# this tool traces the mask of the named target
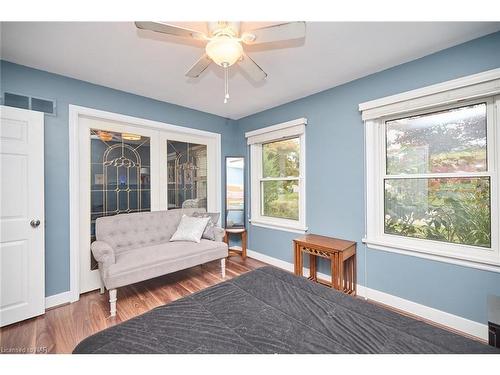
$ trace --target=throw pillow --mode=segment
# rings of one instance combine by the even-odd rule
[[[176,231],[170,239],[170,241],[187,241],[199,243],[201,239],[203,233],[210,219],[209,217],[205,218],[200,218],[183,215]]]
[[[214,229],[219,219],[220,213],[195,212],[194,212],[191,217],[200,217],[204,218],[209,217],[210,219],[203,233],[202,238],[214,241],[215,239],[215,231]]]

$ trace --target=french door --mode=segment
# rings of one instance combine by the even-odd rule
[[[80,197],[79,208],[80,214],[79,249],[80,293],[98,289],[101,285],[98,265],[91,253],[90,245],[95,239],[95,223],[97,218],[111,215],[188,207],[202,207],[208,210],[219,210],[217,193],[218,165],[217,147],[212,138],[180,131],[170,131],[92,117],[81,116],[78,121],[79,137],[79,175]]]
[[[165,210],[186,207],[198,207],[205,208],[209,211],[215,212],[220,210],[218,197],[218,186],[220,159],[217,154],[217,149],[211,139],[202,136],[175,132],[163,131],[159,133],[160,150],[160,209]]]
[[[91,254],[90,245],[95,239],[95,223],[97,218],[124,213],[147,211],[159,209],[159,187],[158,171],[159,165],[158,154],[150,151],[158,147],[158,140],[156,132],[149,129],[131,126],[127,124],[85,117],[81,117],[79,121],[80,155],[80,234],[79,238],[80,258],[80,293],[86,292],[97,289],[101,286],[101,282],[97,263]]]

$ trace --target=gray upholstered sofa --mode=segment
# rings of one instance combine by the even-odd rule
[[[215,228],[215,240],[201,239],[200,243],[182,241],[168,242],[176,230],[183,214],[191,215],[195,212],[204,212],[204,209],[194,208],[126,214],[98,218],[96,222],[96,241],[92,243],[91,248],[93,254],[98,263],[102,281],[104,285],[109,291],[111,316],[116,315],[117,288],[191,267],[215,260],[220,259],[222,277],[225,277],[225,259],[228,255],[228,246],[223,242],[224,232],[222,228]]]

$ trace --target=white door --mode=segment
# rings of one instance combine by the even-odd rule
[[[92,259],[90,246],[95,237],[95,221],[97,217],[134,212],[154,210],[159,210],[159,172],[158,154],[150,151],[158,148],[157,131],[143,128],[124,123],[87,117],[80,117],[78,121],[79,135],[79,148],[80,228],[79,244],[80,254],[80,294],[100,288],[101,281],[96,262]],[[142,179],[147,179],[147,187],[137,189],[137,185]],[[141,205],[142,201],[137,199],[139,195],[149,202]],[[129,139],[124,141],[123,136]],[[121,176],[124,180],[120,181]]]
[[[8,107],[0,106],[1,117],[0,134],[0,168],[1,172],[0,193],[0,327],[19,321],[43,314],[45,310],[44,238],[44,113]]]

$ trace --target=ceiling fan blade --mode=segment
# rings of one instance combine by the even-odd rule
[[[212,61],[208,56],[209,55],[205,54],[184,74],[188,77],[195,78],[199,77],[202,72],[210,65]]]
[[[260,28],[244,32],[241,37],[243,42],[250,45],[273,42],[284,40],[297,39],[305,37],[306,23],[302,21],[292,22]]]
[[[239,65],[242,69],[244,71],[254,80],[257,81],[261,81],[265,79],[267,77],[267,73],[264,72],[261,67],[252,60],[248,55],[244,54],[243,53],[242,58],[239,62]]]
[[[184,28],[177,26],[159,22],[141,21],[136,21],[135,24],[137,28],[176,36],[196,39],[197,40],[202,40],[206,39],[206,35],[201,32],[190,29]]]

